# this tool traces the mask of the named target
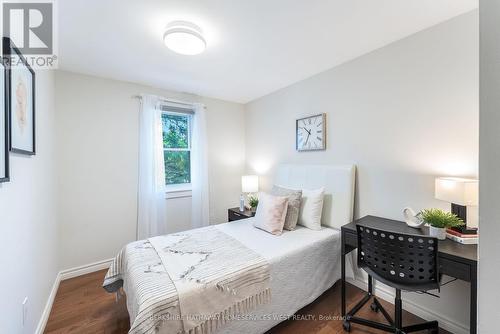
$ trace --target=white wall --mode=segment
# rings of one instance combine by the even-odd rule
[[[358,166],[355,216],[359,217],[369,214],[402,220],[402,210],[406,205],[418,210],[428,207],[450,208],[447,204],[433,199],[434,177],[438,175],[478,176],[478,12],[474,11],[409,37],[269,95],[246,105],[246,146],[248,171],[263,174],[262,183],[265,189],[271,185],[274,166],[280,163],[354,163]],[[441,299],[413,294],[404,297],[433,312],[437,313],[464,328],[468,326],[468,283],[457,282],[442,288]],[[295,120],[300,117],[327,112],[327,151],[299,153],[295,151]]]
[[[500,310],[497,305],[500,298],[498,283],[500,272],[500,208],[499,204],[500,192],[500,93],[500,3],[495,0],[480,0],[480,85],[481,89],[480,102],[480,153],[479,160],[480,182],[480,248],[478,305],[479,313],[479,334],[498,334],[498,321],[500,317]]]
[[[181,100],[204,103],[207,108],[207,118],[210,194],[210,223],[218,223],[227,221],[227,208],[237,205],[240,192],[240,178],[244,170],[244,120],[243,105],[161,90],[135,84],[66,72],[59,70],[56,74],[56,118],[59,141],[57,147],[59,170],[58,179],[62,269],[70,268],[114,257],[121,248],[136,237],[138,152],[138,122],[139,100],[131,97],[141,93],[150,93]],[[169,233],[190,228],[190,197],[167,200]]]
[[[56,217],[55,189],[54,184],[57,166],[55,162],[54,81],[53,71],[37,71],[36,76],[36,126],[37,154],[32,157],[11,154],[11,182],[0,185],[0,233],[2,241],[0,256],[1,271],[0,278],[0,333],[21,333],[30,334],[34,333],[59,269],[58,256],[58,235]],[[26,324],[22,328],[22,303],[26,295],[29,299],[28,304],[28,316]]]

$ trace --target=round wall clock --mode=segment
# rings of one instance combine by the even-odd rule
[[[296,147],[297,151],[305,151],[326,150],[326,113],[317,115],[311,116],[299,119],[296,120]]]

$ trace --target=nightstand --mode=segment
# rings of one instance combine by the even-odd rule
[[[245,210],[244,212],[240,212],[238,207],[234,208],[232,208],[228,209],[228,220],[229,222],[238,220],[250,218],[255,216],[255,212],[250,210]]]

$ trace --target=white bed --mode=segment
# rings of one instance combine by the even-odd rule
[[[254,228],[250,219],[218,225],[219,229],[233,237],[265,258],[271,265],[271,303],[261,307],[246,316],[243,320],[233,321],[226,325],[220,333],[226,334],[235,333],[263,333],[312,302],[333,285],[340,277],[340,253],[341,249],[340,226],[352,221],[353,213],[355,167],[351,165],[347,166],[295,165],[282,165],[278,168],[274,183],[296,189],[312,189],[325,187],[325,200],[322,218],[323,230],[315,231],[299,226],[293,231],[286,231],[278,237]],[[349,260],[347,265],[350,269],[351,264]]]
[[[293,231],[286,231],[280,236],[273,235],[253,227],[253,218],[217,225],[214,229],[221,235],[232,237],[228,242],[235,239],[245,246],[259,255],[268,268],[271,299],[270,303],[259,306],[250,313],[246,313],[218,328],[217,333],[263,333],[313,301],[334,284],[340,277],[340,227],[352,220],[354,195],[355,166],[283,165],[278,168],[274,184],[297,189],[315,189],[321,187],[325,187],[325,196],[321,230],[312,230],[299,226]],[[132,323],[141,309],[145,309],[145,305],[159,305],[163,308],[163,295],[168,296],[168,305],[178,305],[178,297],[172,282],[157,275],[165,272],[162,264],[168,263],[157,257],[160,253],[159,248],[150,247],[155,243],[150,239],[132,243],[126,246],[118,256],[108,272],[104,286],[109,292],[116,291],[122,284],[127,296],[127,305]],[[170,334],[172,322],[168,324],[155,322],[156,328],[155,333]],[[149,312],[145,312],[140,319],[140,325],[149,326]],[[159,238],[180,237],[173,235]],[[180,312],[176,306],[172,310]],[[162,292],[152,293],[157,290]],[[233,248],[227,249],[232,252]]]

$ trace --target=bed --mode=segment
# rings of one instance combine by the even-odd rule
[[[293,231],[286,231],[279,237],[253,227],[252,218],[214,226],[208,229],[191,230],[193,235],[208,235],[213,234],[214,238],[228,238],[217,243],[234,244],[234,255],[239,259],[248,254],[249,258],[243,261],[253,261],[252,270],[260,276],[239,277],[240,281],[250,281],[259,282],[261,286],[249,286],[252,295],[244,302],[227,309],[220,314],[235,316],[229,321],[211,320],[196,328],[187,326],[191,330],[184,330],[188,320],[180,320],[189,303],[180,302],[183,289],[171,284],[167,284],[165,278],[161,279],[162,263],[176,261],[175,257],[164,259],[158,250],[166,245],[154,246],[160,241],[138,241],[130,244],[117,256],[117,260],[108,273],[104,285],[109,292],[116,291],[122,286],[127,296],[127,307],[129,311],[132,327],[138,328],[137,324],[149,324],[133,332],[136,333],[232,333],[263,333],[286,319],[300,309],[313,301],[334,284],[340,277],[340,226],[352,221],[354,194],[355,166],[282,165],[277,168],[274,184],[297,189],[312,189],[325,187],[324,209],[322,215],[322,229],[318,231],[299,226]],[[141,314],[141,309],[145,309],[149,312],[161,299],[161,314],[177,315],[166,320],[154,318],[158,312]],[[190,297],[209,308],[212,297],[203,296],[210,293],[208,288]],[[163,236],[162,242],[175,244],[180,235]],[[144,288],[148,284],[160,288],[159,292]],[[116,275],[118,262],[122,264],[122,275]],[[229,267],[239,266],[238,262]],[[182,312],[177,304],[182,304]],[[242,245],[240,249],[235,245]]]

